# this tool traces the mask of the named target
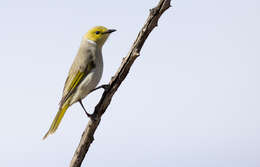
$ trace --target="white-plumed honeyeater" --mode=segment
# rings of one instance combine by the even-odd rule
[[[98,26],[89,30],[84,36],[81,43],[77,54],[69,71],[68,76],[65,83],[61,100],[59,104],[59,109],[48,131],[43,138],[44,139],[49,135],[54,133],[57,129],[67,109],[74,103],[79,102],[88,116],[92,116],[87,113],[82,103],[82,99],[86,97],[91,91],[95,89],[101,78],[103,70],[102,47],[109,35],[111,33],[115,31],[114,29],[108,29],[102,26]]]

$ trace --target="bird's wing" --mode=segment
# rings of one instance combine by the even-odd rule
[[[80,54],[81,53],[79,50],[79,54],[75,57],[74,61],[70,69],[69,74],[65,82],[62,98],[60,102],[60,107],[62,107],[64,103],[68,100],[75,91],[84,78],[95,68],[94,54],[92,50],[88,50],[85,54],[86,55]]]

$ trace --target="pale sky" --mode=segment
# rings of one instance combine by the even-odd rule
[[[187,0],[185,1],[172,1],[172,7],[160,18],[159,25],[150,35],[129,74],[115,95],[96,132],[95,139],[84,161],[82,166],[97,167],[109,166],[114,167],[127,167],[140,166],[159,167],[260,167],[260,87],[260,46],[260,0]],[[58,105],[67,73],[77,51],[83,34],[95,25],[101,25],[118,30],[110,36],[103,49],[104,63],[104,73],[100,84],[107,83],[114,74],[127,53],[149,13],[149,9],[155,6],[159,0],[103,1],[64,1],[2,0],[0,4],[0,41],[1,49],[0,74],[2,78],[0,92],[1,107],[0,128],[1,133],[0,152],[0,166],[7,167],[21,166],[32,167],[55,167],[68,166],[87,123],[88,119],[78,103],[69,108],[57,132],[43,141],[42,137],[48,129],[58,109]],[[83,103],[91,112],[100,98],[101,90],[87,97]]]

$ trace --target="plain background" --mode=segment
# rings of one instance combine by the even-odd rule
[[[259,0],[186,0],[172,2],[172,6],[160,19],[159,26],[151,33],[142,50],[141,55],[136,61],[126,79],[115,95],[96,132],[94,141],[82,166],[99,167],[103,166],[124,167],[140,166],[189,167],[260,167],[260,122],[260,78],[259,74],[260,52],[260,4]],[[3,0],[0,6],[0,46],[1,106],[0,129],[1,134],[0,151],[0,166],[9,167],[13,166],[46,167],[68,166],[88,120],[79,104],[75,104],[69,109],[56,133],[43,141],[42,137],[48,129],[57,111],[67,73],[76,53],[83,35],[93,26],[100,25],[119,30],[110,36],[103,49],[105,67],[101,83],[107,83],[120,65],[122,58],[126,56],[138,32],[149,14],[149,9],[155,6],[159,0],[103,1],[84,0],[76,1],[47,0],[43,1],[23,0]],[[84,102],[89,111],[93,111],[102,93],[101,89],[87,97]]]

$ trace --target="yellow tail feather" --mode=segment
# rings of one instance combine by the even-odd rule
[[[51,125],[51,126],[46,134],[44,135],[43,140],[47,138],[47,136],[54,133],[57,129],[67,109],[68,109],[69,105],[68,103],[65,103],[61,109],[59,110],[54,119]]]

